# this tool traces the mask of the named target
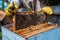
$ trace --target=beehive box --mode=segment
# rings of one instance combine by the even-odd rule
[[[3,26],[2,27],[2,40],[60,40],[60,30],[59,32],[60,28],[60,27],[59,27],[55,25],[51,25],[46,23],[42,24],[38,25],[40,26],[36,26],[36,25],[29,28],[21,29],[20,30],[12,31],[13,29],[11,25]],[[9,27],[10,27],[10,28],[9,29]],[[12,29],[11,30],[11,28],[12,28]]]
[[[39,23],[43,23],[43,22],[45,19],[45,15],[43,14],[39,15],[41,14],[36,14],[30,11],[26,12],[19,12],[15,15],[14,15],[13,19],[13,23],[15,28],[15,30],[23,29],[31,26],[31,25],[35,25]],[[42,15],[42,16],[41,17],[41,15]]]
[[[16,13],[16,15],[10,15],[10,16],[7,16],[5,15],[6,14],[5,12],[2,12],[2,14],[4,14],[4,18],[2,19],[3,20],[3,23],[1,24],[6,25],[6,24],[12,24],[13,23],[14,24],[14,30],[19,30],[19,29],[23,29],[26,28],[32,25],[35,25],[43,21],[44,18],[41,17],[41,15],[38,14],[40,16],[37,16],[38,15],[30,11],[27,12],[18,12],[18,13]],[[41,17],[41,20],[40,20],[40,17]],[[4,13],[5,13],[5,14]],[[43,17],[44,17],[44,16]]]
[[[38,25],[31,25],[30,23],[31,23],[30,21],[32,20],[30,20],[30,21],[28,20],[30,23],[26,22],[27,23],[30,24],[30,26],[27,26],[25,25],[26,27],[22,26],[23,28],[21,28],[21,26],[19,26],[20,24],[19,23],[21,23],[19,19],[21,19],[21,18],[16,19],[16,15],[14,16],[14,18],[13,18],[13,24],[7,25],[6,26],[2,26],[2,40],[40,40],[41,39],[41,40],[49,40],[51,36],[52,37],[52,35],[53,33],[49,32],[49,30],[54,30],[54,28],[59,27],[57,25],[49,24],[48,23],[43,23],[43,24],[41,24],[39,23]],[[33,24],[36,22],[36,17],[35,16],[32,19],[35,20],[35,21],[32,21]],[[56,31],[52,31],[55,32],[54,35],[56,34]],[[50,39],[54,40],[54,37]],[[58,31],[57,33],[59,33],[60,31]],[[47,36],[43,36],[43,35],[47,35]],[[35,17],[35,19],[33,19]],[[17,24],[19,24],[18,26]],[[58,36],[59,34],[57,34]],[[50,37],[48,37],[50,35]],[[19,14],[17,15],[18,16]],[[16,20],[19,20],[19,21]],[[16,22],[19,22],[19,23]],[[46,34],[49,34],[49,35]],[[24,13],[25,14],[25,12]],[[29,14],[27,13],[29,15]],[[22,23],[23,24],[23,22]],[[17,29],[17,28],[19,28]],[[47,32],[45,33],[45,32]],[[58,38],[58,39],[60,39]],[[21,14],[21,13],[20,14]],[[26,16],[25,16],[26,17]],[[25,22],[25,21],[24,22]],[[25,23],[24,23],[25,24]],[[49,32],[49,33],[48,33]],[[57,37],[57,36],[56,36]],[[46,37],[47,37],[47,38]],[[45,38],[46,38],[46,39]]]

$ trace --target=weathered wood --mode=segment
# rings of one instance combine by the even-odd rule
[[[46,23],[40,24],[39,22],[39,25],[36,17],[36,16],[32,14],[30,15],[26,15],[18,14],[17,16],[17,14],[12,17],[13,22],[10,23],[13,23],[13,24],[7,27],[8,29],[14,32],[19,35],[24,36],[22,37],[27,38],[37,34],[40,33],[50,30],[57,27],[57,25],[54,25]],[[33,19],[29,19],[30,17]],[[32,17],[30,16],[34,16]],[[8,21],[10,22],[10,20]],[[34,18],[35,18],[35,19],[34,20]]]
[[[54,28],[56,28],[56,26],[49,26],[45,28],[41,28],[40,30],[36,30],[32,32],[28,33],[24,35],[22,35],[26,38],[30,37],[37,34],[50,30]]]
[[[43,24],[41,24],[34,26],[33,26],[20,30],[16,30],[16,33],[19,35],[23,36],[24,38],[28,38],[29,37],[37,34],[43,32],[50,30],[57,27],[57,25],[51,25],[47,23]]]
[[[34,11],[29,11],[27,12],[18,12],[18,14],[24,14],[22,15],[27,14],[27,15],[30,14],[34,13]]]
[[[47,23],[36,25],[32,25],[31,27],[24,28],[26,29],[16,30],[16,34],[17,33],[21,32],[20,33],[22,32],[22,34],[27,32],[32,31],[36,29],[39,29],[44,26],[48,27],[49,25]]]
[[[12,26],[14,33],[16,29],[16,15],[14,15],[13,20],[13,28]]]

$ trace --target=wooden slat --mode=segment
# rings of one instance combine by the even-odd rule
[[[23,35],[25,39],[26,38],[27,38],[40,33],[50,30],[57,27],[58,26],[50,26],[50,27],[39,29],[41,30],[36,30],[34,31]]]
[[[41,27],[46,26],[46,27],[49,26],[47,23],[43,23],[45,24],[42,24],[34,26],[29,27],[24,29],[18,30],[16,32],[17,34],[21,33],[19,34],[24,34],[34,30],[36,29],[40,29]]]
[[[50,25],[46,23],[45,24],[41,24],[36,26],[32,26],[32,27],[20,30],[18,30],[15,32],[19,35],[24,36],[22,37],[27,38],[33,35],[43,32],[50,30],[57,27],[57,25]]]
[[[13,28],[12,26],[14,33],[16,29],[16,15],[14,15],[13,20]]]
[[[35,12],[31,11],[26,11],[28,12],[19,12],[16,14],[24,14],[22,15],[27,14],[28,15],[29,14],[33,14]]]

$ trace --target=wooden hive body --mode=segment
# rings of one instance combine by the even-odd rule
[[[34,24],[34,25],[30,25],[30,26],[23,28],[22,29],[20,28],[20,29],[17,29],[18,26],[16,24],[18,24],[16,19],[16,15],[14,15],[14,17],[13,17],[13,24],[7,25],[6,26],[2,27],[2,40],[35,40],[35,37],[37,37],[38,36],[38,38],[36,38],[36,40],[41,40],[39,39],[40,38],[39,36],[40,36],[40,35],[43,32],[49,31],[49,30],[54,29],[54,28],[59,27],[57,25],[49,24],[47,23],[40,24],[40,23]],[[25,12],[24,12],[25,13]],[[28,13],[27,14],[28,14]],[[34,21],[35,22],[35,21]],[[20,26],[19,27],[20,27]]]

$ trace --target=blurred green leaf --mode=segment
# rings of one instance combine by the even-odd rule
[[[2,37],[2,33],[0,31],[0,39]]]
[[[0,10],[4,11],[1,7]]]

